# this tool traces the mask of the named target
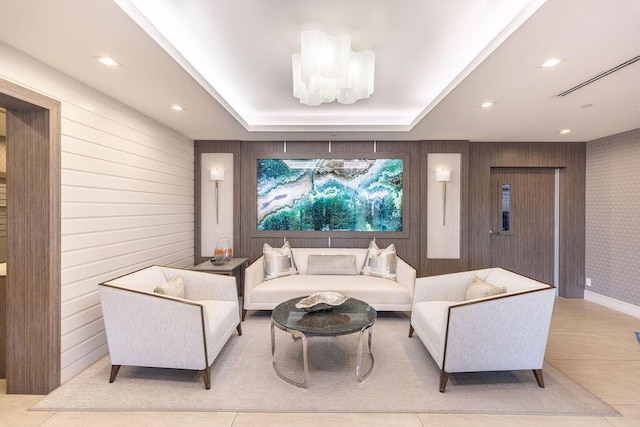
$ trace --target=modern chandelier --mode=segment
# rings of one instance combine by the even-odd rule
[[[337,101],[343,104],[351,104],[360,99],[368,98],[373,92],[374,82],[375,53],[369,50],[358,52],[351,51],[351,37],[345,33],[333,36],[318,30],[307,30],[301,32],[301,53],[292,55],[293,85],[293,96],[299,98],[301,103],[311,106]]]

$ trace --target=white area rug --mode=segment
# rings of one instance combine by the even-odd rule
[[[268,312],[250,314],[243,324],[243,335],[232,337],[212,366],[212,389],[205,391],[200,372],[123,366],[114,383],[109,384],[110,361],[106,357],[44,398],[30,409],[37,410],[179,411],[290,412],[417,412],[597,415],[606,416],[619,415],[613,408],[548,364],[543,369],[546,388],[539,388],[531,371],[457,374],[451,376],[445,394],[438,392],[439,370],[418,337],[408,338],[409,320],[404,314],[381,313],[374,327],[372,348],[376,361],[371,377],[360,383],[355,376],[357,334],[333,338],[316,337],[309,339],[309,359],[310,383],[308,388],[300,389],[281,380],[271,368],[270,319]],[[302,379],[301,341],[292,341],[291,336],[277,329],[276,357],[285,371]],[[369,360],[364,351],[363,368],[367,371]]]

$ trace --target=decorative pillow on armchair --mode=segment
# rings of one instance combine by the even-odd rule
[[[506,287],[500,287],[496,286],[484,281],[476,276],[474,276],[471,280],[466,292],[465,299],[466,300],[481,298],[502,294],[507,292]]]
[[[264,265],[264,275],[266,280],[284,276],[297,274],[297,270],[294,263],[289,242],[285,242],[282,248],[273,248],[269,245],[266,242],[263,247]]]
[[[395,244],[390,244],[386,249],[379,249],[374,240],[372,241],[369,246],[363,267],[362,272],[363,275],[368,275],[395,280],[397,276],[396,271],[397,262]]]
[[[156,286],[152,292],[173,297],[184,298],[185,296],[184,283],[181,275],[178,276],[166,283]]]

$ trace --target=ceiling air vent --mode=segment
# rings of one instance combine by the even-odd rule
[[[577,85],[565,91],[558,94],[557,96],[562,97],[567,95],[590,84],[594,82],[626,67],[640,60],[640,55],[633,58],[608,70],[601,73],[596,76]]]

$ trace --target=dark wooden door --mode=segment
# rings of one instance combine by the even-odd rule
[[[492,215],[490,235],[491,266],[505,268],[546,283],[554,284],[555,193],[555,170],[551,168],[492,168],[491,173]]]

